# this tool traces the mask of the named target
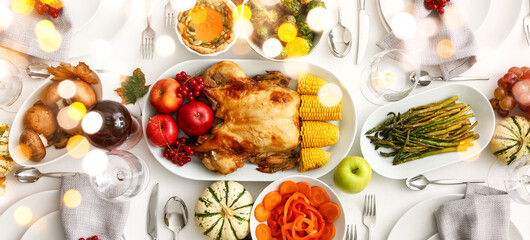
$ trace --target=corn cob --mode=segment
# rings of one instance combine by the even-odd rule
[[[342,100],[337,104],[333,106],[327,106],[323,104],[320,100],[318,96],[306,95],[301,95],[300,113],[300,119],[304,120],[327,121],[342,120],[341,113]]]
[[[328,83],[324,80],[320,78],[310,74],[304,73],[299,73],[299,75],[297,91],[299,94],[310,95],[318,95],[319,92],[322,86],[323,86]]]
[[[324,166],[330,160],[331,152],[325,152],[323,149],[319,148],[302,148],[300,152],[301,157],[300,159],[298,171],[303,172]]]
[[[309,121],[302,121],[301,130],[301,147],[304,148],[319,147],[323,147],[335,144],[338,140],[339,136],[339,128],[332,124],[327,122]]]

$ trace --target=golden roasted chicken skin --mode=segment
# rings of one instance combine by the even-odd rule
[[[224,175],[231,173],[242,167],[246,159],[258,165],[258,170],[266,172],[273,172],[295,167],[298,160],[298,154],[292,150],[299,145],[300,128],[299,123],[299,112],[300,98],[297,92],[287,87],[288,79],[279,72],[270,72],[266,75],[262,75],[250,79],[236,63],[225,61],[216,64],[209,68],[202,77],[205,83],[205,93],[211,102],[215,112],[215,117],[225,121],[213,128],[210,134],[199,137],[199,146],[195,147],[196,154],[208,169]]]

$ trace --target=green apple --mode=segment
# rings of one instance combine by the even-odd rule
[[[351,193],[352,194],[360,192],[367,187],[371,180],[372,174],[372,170],[369,164],[364,158],[356,156],[352,156],[344,158],[336,168],[333,179],[334,179],[334,183],[338,188],[347,193]]]

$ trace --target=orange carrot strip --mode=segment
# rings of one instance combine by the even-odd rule
[[[289,180],[284,182],[280,185],[280,191],[279,191],[281,195],[293,193],[298,192],[298,185],[294,182]]]
[[[328,202],[321,204],[318,208],[318,210],[322,215],[324,219],[327,223],[331,223],[337,219],[340,215],[341,211],[339,206],[336,204],[332,202]]]
[[[330,240],[334,238],[336,231],[334,225],[331,223],[326,223],[326,224],[323,231],[322,235],[320,236],[319,240]]]
[[[278,191],[274,191],[269,193],[264,197],[264,198],[263,202],[265,209],[270,210],[274,209],[277,206],[282,202],[282,196]]]
[[[271,211],[265,208],[263,203],[260,203],[256,206],[254,214],[257,220],[261,222],[264,222],[268,220],[269,219],[271,215]]]
[[[268,225],[261,223],[263,224],[259,224],[256,228],[256,236],[258,240],[270,240],[271,238],[271,230]]]
[[[298,182],[297,184],[300,192],[301,192],[306,195],[307,198],[310,198],[311,196],[311,186],[306,182]]]
[[[309,199],[312,205],[317,208],[322,204],[326,202],[329,202],[329,197],[325,190],[322,188],[317,186],[313,186],[311,189],[311,195]]]

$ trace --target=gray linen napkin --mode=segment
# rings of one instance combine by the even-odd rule
[[[501,240],[508,239],[509,235],[510,213],[510,199],[506,192],[502,191],[478,184],[468,184],[464,199],[452,201],[444,204],[434,213],[438,228],[439,235],[442,240]]]
[[[45,13],[44,15],[40,15],[34,10],[30,13],[26,15],[23,15],[13,12],[13,18],[10,25],[4,29],[0,28],[0,45],[29,55],[48,60],[61,61],[68,59],[73,32],[68,7],[63,7],[58,18],[52,18]],[[60,35],[60,47],[53,52],[54,48],[50,49],[51,52],[43,51],[39,45],[38,39],[35,31],[36,25],[42,20],[48,20],[52,22],[56,30]]]
[[[424,0],[415,0],[413,8],[413,12],[417,25],[417,29],[422,29],[422,25],[426,18],[432,18],[434,23],[439,24],[439,30],[434,35],[429,36],[422,30],[417,30],[415,35],[408,40],[404,40],[397,37],[391,32],[384,36],[376,45],[384,50],[391,49],[407,49],[413,52],[417,52],[421,65],[435,65],[439,66],[443,79],[448,80],[457,76],[472,67],[476,61],[476,45],[473,33],[467,24],[463,22],[462,18],[455,20],[459,14],[448,14],[455,17],[450,25],[444,21],[442,16],[435,11],[427,10],[424,5]],[[453,5],[456,0],[447,3],[446,9]]]
[[[67,240],[77,240],[80,238],[88,238],[97,235],[99,239],[110,240],[117,240],[121,239],[127,219],[129,208],[129,201],[123,202],[114,202],[100,198],[94,191],[89,184],[89,177],[84,174],[78,174],[75,176],[63,176],[60,194],[65,197],[65,193],[71,190],[81,193],[81,203],[77,206],[74,196],[73,204],[68,204],[64,201],[70,201],[62,197],[60,211],[61,219]]]

